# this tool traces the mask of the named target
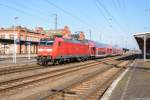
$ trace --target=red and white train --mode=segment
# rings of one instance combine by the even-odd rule
[[[77,60],[86,60],[88,59],[101,57],[113,55],[119,55],[123,53],[123,50],[118,48],[115,48],[110,45],[102,44],[100,44],[96,42],[87,40],[81,41],[80,41],[73,39],[67,39],[56,37],[55,39],[45,38],[46,39],[41,39],[39,44],[38,47],[38,52],[37,63],[41,65],[48,65],[49,62],[54,63],[52,64],[58,63],[62,63],[66,61],[66,62],[68,61],[69,62],[76,59]]]

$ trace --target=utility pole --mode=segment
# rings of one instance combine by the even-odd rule
[[[20,18],[18,17],[14,17],[14,42],[13,55],[13,63],[16,63],[16,43],[17,35],[15,31],[15,28],[16,20]]]
[[[56,14],[52,14],[55,16],[54,21],[55,30],[57,30],[57,16],[59,16],[55,13]]]

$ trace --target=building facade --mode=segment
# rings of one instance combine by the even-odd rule
[[[45,34],[41,34],[41,32],[30,30],[24,27],[18,26],[14,28],[1,28],[0,31],[0,54],[3,55],[3,54],[5,55],[9,54],[8,55],[13,53],[14,46],[14,37],[16,41],[15,42],[17,44],[16,49],[16,53],[19,54],[24,54],[28,53],[29,49],[30,51],[30,53],[35,54],[33,53],[37,53],[37,49],[38,43],[40,40],[42,38],[49,37]]]
[[[49,37],[54,38],[56,36],[61,36],[59,37],[67,36],[71,35],[71,32],[68,26],[64,26],[64,28],[55,30],[46,30],[40,31],[44,34],[47,34]],[[40,29],[41,29],[41,28],[40,27]],[[39,29],[38,28],[38,30],[39,30]]]

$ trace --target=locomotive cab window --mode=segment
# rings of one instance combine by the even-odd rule
[[[53,45],[54,41],[47,41],[46,45],[49,46]]]
[[[40,41],[39,45],[48,46],[49,46],[53,45],[54,41]]]

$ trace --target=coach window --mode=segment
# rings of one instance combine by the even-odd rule
[[[96,49],[94,46],[93,48],[94,52]]]

